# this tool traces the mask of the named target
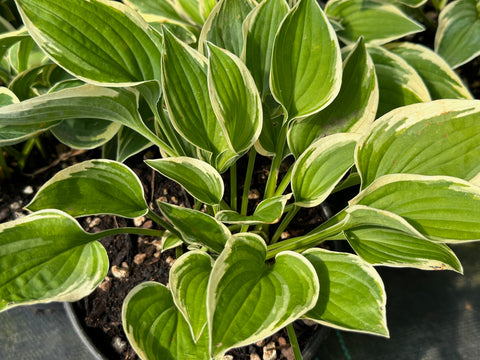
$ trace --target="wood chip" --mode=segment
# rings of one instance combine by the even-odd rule
[[[144,261],[146,257],[146,254],[144,253],[140,253],[136,255],[135,256],[133,260],[134,263],[138,265],[142,264]]]

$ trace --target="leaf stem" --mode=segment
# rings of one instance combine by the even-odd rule
[[[3,171],[5,178],[10,179],[11,177],[11,172],[8,166],[4,155],[3,148],[0,148],[0,170]]]
[[[303,359],[298,342],[292,322],[286,326],[286,327],[291,346],[294,354],[295,360],[303,360]]]
[[[247,168],[246,176],[245,178],[243,191],[242,198],[241,210],[240,214],[245,216],[246,214],[247,216],[248,204],[248,197],[250,190],[256,157],[256,150],[252,147],[250,150],[249,154],[249,158]]]
[[[109,229],[95,233],[91,233],[91,236],[97,240],[110,236],[113,236],[121,234],[129,234],[146,235],[151,236],[160,237],[164,235],[164,231],[162,230],[150,229],[146,229],[134,227],[124,227],[118,228]]]
[[[265,190],[264,199],[270,198],[274,195],[277,183],[278,175],[281,163],[283,159],[283,155],[286,137],[287,131],[287,125],[284,124],[280,132],[277,142],[276,147],[275,154],[273,158],[269,174],[267,180],[267,182]]]
[[[164,220],[158,215],[150,209],[149,209],[147,214],[145,215],[162,227],[174,234],[181,239],[182,239],[182,237],[178,231],[170,224]]]
[[[237,211],[237,167],[235,162],[230,168],[230,206],[233,211]]]
[[[279,196],[283,195],[284,192],[290,183],[291,179],[292,171],[293,173],[293,169],[294,165],[290,166],[278,187],[277,186],[277,190],[275,192],[274,196]]]
[[[291,209],[286,215],[277,229],[272,238],[270,244],[273,244],[277,242],[283,232],[293,219],[299,211],[301,207],[294,205]]]

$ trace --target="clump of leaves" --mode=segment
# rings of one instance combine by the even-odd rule
[[[423,30],[423,26],[406,15],[403,9],[421,6],[425,1],[378,1],[332,0],[323,9],[313,0],[265,0],[257,4],[248,0],[192,1],[124,1],[128,5],[104,0],[16,0],[27,31],[4,35],[0,42],[28,41],[47,55],[46,63],[64,77],[46,91],[19,99],[13,92],[4,91],[11,103],[0,108],[1,137],[7,146],[48,129],[69,145],[102,146],[115,160],[90,160],[62,170],[41,188],[27,207],[33,214],[0,225],[0,310],[27,304],[52,301],[76,301],[92,292],[108,272],[108,258],[98,239],[123,232],[164,237],[164,248],[181,246],[189,250],[179,257],[170,271],[169,287],[150,281],[138,286],[124,299],[123,324],[128,340],[143,359],[219,359],[229,349],[253,343],[304,317],[338,329],[388,336],[385,312],[386,293],[375,266],[410,267],[427,270],[447,269],[462,273],[462,266],[448,244],[480,240],[480,102],[473,99],[450,65],[437,53],[419,44],[393,41]],[[146,161],[151,168],[179,183],[195,200],[193,209],[157,202],[159,213],[145,202],[141,180],[121,161],[152,144],[160,149],[163,158]],[[301,208],[318,207],[334,192],[353,185],[361,185],[347,207],[306,235],[280,240],[280,236]],[[109,214],[129,218],[148,216],[166,231],[117,227],[94,234],[85,232],[75,218],[95,214]],[[263,201],[248,214],[248,193],[257,155],[272,158]],[[249,154],[243,194],[237,199],[237,161]],[[330,239],[348,241],[355,253],[329,251],[317,246]],[[294,160],[281,182],[278,178],[279,168],[288,156]],[[225,186],[221,173],[230,172],[230,199],[224,198]],[[270,224],[281,221],[274,233]],[[446,25],[441,36],[448,39]]]

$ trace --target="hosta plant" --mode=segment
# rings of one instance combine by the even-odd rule
[[[122,316],[125,334],[142,359],[220,359],[230,349],[258,341],[287,326],[297,319],[309,319],[329,327],[388,337],[385,290],[376,266],[462,271],[461,264],[448,244],[480,240],[480,106],[444,59],[424,46],[395,40],[422,30],[422,26],[407,16],[398,2],[332,0],[323,8],[313,0],[265,0],[257,4],[249,0],[152,1],[130,0],[123,3],[101,0],[15,0],[26,28],[16,35],[27,38],[47,56],[46,63],[63,75],[49,90],[19,99],[12,91],[4,90],[0,112],[0,138],[13,142],[62,125],[57,135],[82,140],[76,131],[84,130],[83,140],[104,143],[115,160],[91,159],[60,171],[41,188],[28,206],[32,214],[0,225],[0,311],[21,305],[54,301],[76,301],[91,293],[105,277],[109,268],[106,252],[98,240],[115,234],[128,233],[163,237],[164,248],[177,247],[179,256],[171,269],[168,287],[151,281],[139,285],[125,299]],[[147,146],[157,146],[162,157],[146,161],[150,167],[181,185],[194,198],[192,209],[158,201],[153,208],[147,204],[139,177],[121,161]],[[357,191],[344,209],[305,235],[284,239],[280,236],[301,209],[320,206],[332,194],[353,185]],[[76,218],[98,213],[128,218],[147,216],[163,229],[114,228],[95,233],[84,232]],[[261,203],[249,214],[248,195],[258,156],[272,159]],[[237,198],[237,162],[242,156],[249,157],[242,191]],[[330,251],[319,245],[330,239],[348,242],[353,252]],[[374,31],[367,21],[388,18]],[[279,176],[281,164],[289,166],[283,177]],[[403,1],[410,6],[419,6],[422,1]],[[6,35],[2,41],[17,41]],[[227,185],[231,196],[224,197]]]

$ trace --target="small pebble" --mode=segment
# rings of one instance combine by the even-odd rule
[[[263,339],[259,341],[254,344],[259,347],[263,347],[265,345],[266,341],[266,339]]]
[[[271,342],[264,346],[263,349],[263,360],[275,360],[277,359],[277,355],[276,351],[275,342]]]
[[[94,217],[96,218],[93,218],[89,224],[89,228],[91,229],[99,225],[100,225],[101,221],[102,220],[98,217]]]
[[[23,193],[26,195],[30,195],[33,194],[34,190],[33,190],[32,186],[27,186],[23,189]]]
[[[22,202],[20,201],[16,202],[14,202],[10,204],[10,208],[12,211],[16,211],[21,209],[22,207]]]
[[[250,191],[248,195],[248,199],[252,200],[256,200],[260,198],[260,192],[258,190],[254,189]]]
[[[175,259],[170,256],[168,257],[167,257],[166,261],[167,263],[170,267],[175,263],[176,259]]]
[[[111,283],[111,278],[107,276],[105,278],[99,286],[99,289],[105,292],[106,292],[110,289]]]
[[[112,344],[112,345],[117,352],[119,353],[123,353],[124,349],[127,347],[127,343],[120,338],[120,337],[117,336],[113,339]]]
[[[135,218],[133,221],[135,226],[138,227],[142,226],[144,223],[146,219],[144,216],[142,216]]]
[[[146,257],[146,254],[144,253],[140,253],[136,255],[135,256],[133,260],[134,263],[138,265],[142,264],[144,261]]]
[[[114,265],[111,268],[112,274],[115,278],[122,279],[128,277],[129,273],[129,272],[128,268],[121,267]]]
[[[254,353],[252,354],[250,354],[250,360],[261,360],[260,356],[258,354]]]
[[[153,222],[150,220],[148,220],[144,222],[142,226],[142,228],[147,229],[151,229],[153,226]]]
[[[232,360],[235,358],[231,355],[224,355],[223,358],[223,360]]]
[[[289,360],[294,360],[295,357],[294,354],[292,347],[289,345],[284,337],[280,336],[278,339],[278,341],[281,351],[282,356]]]

